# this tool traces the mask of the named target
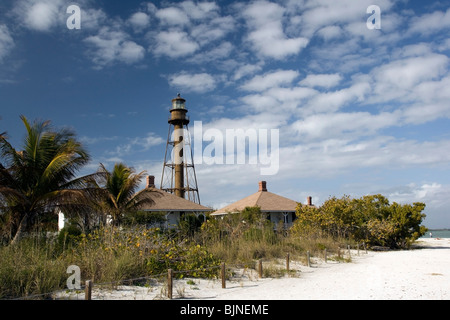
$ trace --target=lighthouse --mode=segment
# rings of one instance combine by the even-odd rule
[[[195,170],[191,145],[191,140],[188,127],[189,122],[189,117],[187,116],[186,101],[178,94],[176,98],[172,99],[172,105],[170,111],[168,136],[166,146],[164,162],[161,181],[161,190],[171,193],[177,196],[191,201],[200,204],[200,200]]]

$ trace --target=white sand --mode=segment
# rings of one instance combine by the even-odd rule
[[[270,278],[260,279],[248,271],[244,276],[240,276],[232,281],[227,281],[227,289],[222,289],[220,280],[204,280],[194,279],[189,282],[185,280],[176,281],[173,296],[178,299],[258,300],[306,300],[310,299],[335,300],[377,299],[386,300],[422,300],[431,299],[435,300],[450,299],[450,239],[420,239],[417,244],[423,248],[411,250],[380,252],[370,251],[366,254],[363,250],[357,256],[356,251],[352,251],[352,263],[340,263],[329,260],[326,264],[320,259],[313,260],[312,267],[291,263],[291,269],[299,270],[296,276],[286,276],[275,279]],[[138,300],[147,299],[165,299],[165,289],[162,285],[149,288],[128,287],[124,286],[115,291],[105,290],[94,290],[92,299],[134,299]]]

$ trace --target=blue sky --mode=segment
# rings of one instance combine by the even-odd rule
[[[330,197],[348,195],[356,197],[380,192],[393,201],[404,203],[423,202],[427,204],[425,225],[431,228],[450,227],[450,89],[450,1],[336,0],[235,1],[128,1],[2,0],[0,5],[0,131],[7,131],[13,144],[17,147],[25,131],[18,117],[22,114],[31,119],[50,119],[56,127],[71,127],[90,151],[93,160],[84,173],[95,171],[100,162],[110,168],[118,161],[155,175],[157,184],[161,176],[171,99],[179,92],[186,99],[191,121],[202,121],[203,127],[221,130],[242,128],[279,129],[280,137],[279,171],[276,175],[262,176],[258,165],[196,165],[202,204],[218,208],[256,192],[260,180],[267,180],[268,190],[303,203],[309,195],[317,205]],[[365,23],[370,16],[366,11],[371,4],[381,8],[381,29],[369,29]],[[81,9],[81,29],[68,29],[66,23],[71,14],[65,11],[73,3]]]

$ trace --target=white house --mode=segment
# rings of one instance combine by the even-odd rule
[[[166,220],[165,228],[172,228],[176,227],[185,214],[193,214],[199,217],[201,216],[206,217],[206,213],[214,211],[212,209],[174,195],[170,193],[162,191],[154,186],[154,177],[150,175],[147,179],[147,184],[146,188],[150,188],[156,191],[154,196],[152,196],[154,203],[141,209],[146,212],[164,212]]]

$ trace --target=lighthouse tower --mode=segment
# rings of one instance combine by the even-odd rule
[[[200,204],[200,200],[199,195],[197,181],[193,159],[192,150],[190,142],[191,140],[188,128],[189,121],[189,117],[186,115],[188,111],[185,106],[186,100],[179,95],[172,100],[172,107],[170,111],[170,116],[168,121],[169,125],[169,129],[166,147],[164,163],[161,181],[161,190],[165,191],[194,202]]]

